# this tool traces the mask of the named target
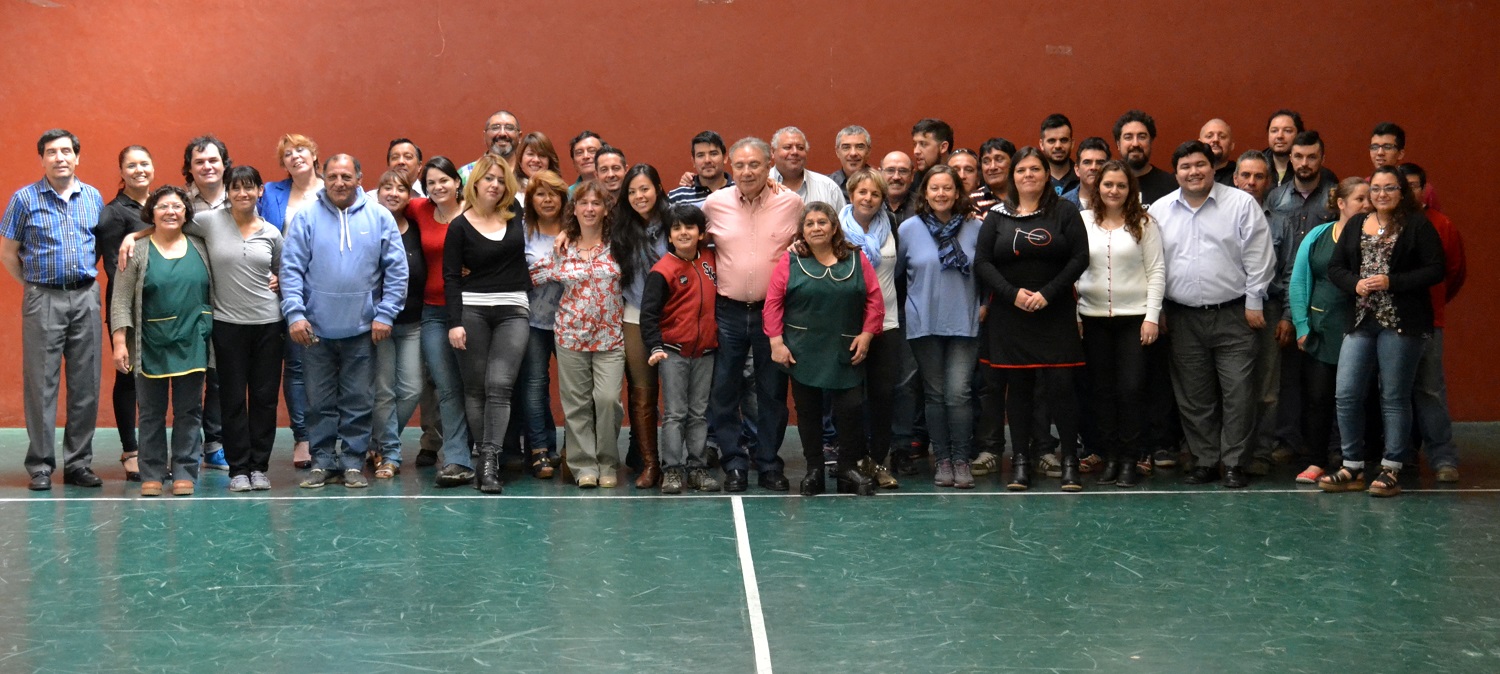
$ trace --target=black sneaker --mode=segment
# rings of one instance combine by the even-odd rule
[[[701,492],[715,492],[720,491],[721,487],[719,483],[706,468],[694,468],[689,471],[687,483],[688,488]]]
[[[678,468],[670,468],[665,471],[661,486],[661,493],[666,494],[680,494],[683,489],[684,477],[682,469]]]
[[[423,449],[419,453],[415,459],[414,465],[418,467],[427,467],[435,465],[437,460],[438,456],[436,451]]]
[[[327,484],[328,480],[328,471],[321,468],[314,468],[309,471],[307,475],[299,484],[300,488],[314,489],[321,488]]]
[[[467,468],[454,464],[446,464],[438,473],[435,481],[436,487],[445,488],[463,486],[472,483],[475,473],[471,468]]]
[[[368,482],[360,469],[349,469],[344,471],[343,476],[343,480],[345,488],[363,488],[368,487]]]

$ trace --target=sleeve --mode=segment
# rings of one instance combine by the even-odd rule
[[[1315,242],[1331,225],[1322,225],[1311,230],[1304,238],[1296,253],[1288,285],[1287,298],[1289,311],[1288,315],[1296,330],[1297,338],[1306,337],[1310,330],[1308,309],[1311,292],[1311,282],[1310,251]]]
[[[282,295],[282,311],[289,325],[306,319],[305,284],[305,277],[311,256],[311,230],[302,214],[298,213],[287,225],[284,236],[285,240],[281,261],[279,283]]]
[[[1446,283],[1446,293],[1445,302],[1450,302],[1456,297],[1466,280],[1466,259],[1463,239],[1458,229],[1450,223],[1447,228],[1447,236],[1441,236],[1445,259],[1446,269],[1445,275]]]
[[[1442,244],[1435,228],[1423,218],[1407,226],[1414,228],[1410,233],[1414,238],[1416,265],[1409,269],[1388,274],[1390,292],[1396,293],[1427,289],[1443,280],[1445,269],[1445,265]]]
[[[1075,284],[1088,267],[1089,261],[1089,253],[1087,233],[1084,227],[1081,214],[1069,204],[1064,207],[1053,206],[1060,212],[1059,230],[1070,247],[1068,261],[1056,277],[1039,291],[1050,305],[1072,297]]]
[[[269,237],[271,242],[272,250],[271,271],[279,276],[283,253],[285,245],[285,240],[281,233],[273,228],[271,231],[276,233]]]
[[[463,262],[465,237],[463,230],[468,227],[467,219],[456,218],[448,227],[444,244],[442,274],[444,282],[445,303],[448,315],[447,323],[449,328],[462,326],[463,303],[462,305]]]
[[[125,269],[120,271],[112,290],[109,305],[109,324],[111,332],[124,328],[134,328],[135,297],[135,288],[138,283],[146,255],[135,255],[129,260]]]
[[[1141,245],[1147,288],[1145,321],[1159,323],[1164,299],[1166,272],[1165,257],[1159,227],[1153,219],[1149,219],[1143,230]]]
[[[401,312],[405,303],[409,273],[404,244],[397,226],[392,216],[382,209],[378,211],[377,223],[382,232],[381,242],[382,250],[380,264],[382,275],[381,298],[376,308],[375,320],[387,325],[394,325],[396,316]]]
[[[17,241],[22,241],[22,232],[29,209],[25,206],[22,192],[17,192],[9,202],[3,216],[0,216],[0,236]]]
[[[1252,200],[1248,200],[1239,221],[1239,236],[1242,243],[1246,286],[1244,296],[1247,310],[1263,310],[1268,287],[1275,273],[1275,252],[1272,247],[1272,239],[1268,223],[1259,205]]]
[[[1350,219],[1339,233],[1338,241],[1328,264],[1327,275],[1330,281],[1341,290],[1351,295],[1357,295],[1356,286],[1359,280],[1359,247],[1360,233],[1365,217],[1363,213]]]
[[[763,330],[767,337],[772,338],[780,337],[783,333],[784,301],[789,275],[789,268],[791,253],[786,253],[780,259],[773,270],[763,308]]]
[[[665,277],[661,272],[652,269],[646,278],[640,312],[640,326],[643,342],[649,354],[655,354],[664,350],[660,324],[663,308],[667,299],[669,287]]]
[[[981,289],[995,295],[992,300],[1000,300],[1007,304],[1014,303],[1018,289],[1009,282],[998,269],[993,259],[994,249],[997,241],[1000,216],[992,211],[984,220],[979,233],[974,264],[974,271],[979,277]]]
[[[862,251],[854,251],[859,259],[865,286],[865,305],[862,332],[879,335],[882,331],[885,315],[884,300],[877,276],[873,266]]]

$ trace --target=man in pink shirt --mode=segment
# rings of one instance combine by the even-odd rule
[[[711,425],[722,453],[720,462],[725,474],[725,492],[742,492],[748,485],[749,456],[740,444],[740,384],[746,355],[753,356],[757,403],[755,416],[757,437],[755,462],[761,488],[784,492],[789,488],[779,453],[787,423],[787,375],[771,361],[769,339],[763,331],[762,310],[774,267],[797,233],[803,201],[795,192],[770,185],[771,148],[765,141],[751,137],[736,142],[729,150],[729,166],[736,184],[712,193],[702,204],[708,219],[708,233],[718,259],[718,295],[715,306],[719,344],[709,411]]]

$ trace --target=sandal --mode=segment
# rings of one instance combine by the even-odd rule
[[[1300,484],[1316,484],[1319,478],[1325,474],[1325,471],[1320,467],[1316,465],[1311,465],[1296,476],[1295,481]]]
[[[1364,491],[1366,487],[1363,477],[1363,473],[1356,474],[1346,467],[1341,467],[1337,472],[1323,474],[1317,481],[1319,488],[1328,493]]]
[[[133,451],[131,452],[123,452],[119,460],[125,472],[125,480],[128,482],[141,482],[138,463],[138,452]]]
[[[530,466],[533,476],[537,479],[551,479],[555,471],[554,462],[552,458],[545,449],[531,451],[532,461]]]
[[[1398,482],[1399,468],[1394,469],[1383,467],[1378,477],[1370,482],[1368,489],[1371,496],[1384,498],[1397,496],[1402,492]]]
[[[388,460],[381,459],[377,464],[374,474],[377,479],[391,479],[400,472],[399,464]]]

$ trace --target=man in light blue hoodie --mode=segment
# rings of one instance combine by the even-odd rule
[[[282,306],[292,339],[305,347],[304,368],[308,400],[308,423],[313,465],[301,488],[321,488],[328,480],[341,478],[347,488],[365,487],[368,483],[360,470],[370,442],[373,399],[373,344],[389,337],[395,316],[403,307],[408,276],[405,252],[396,223],[388,211],[360,190],[360,162],[346,154],[335,154],[325,162],[324,173],[325,188],[315,204],[299,211],[286,227],[280,279]],[[341,438],[344,446],[341,457],[336,444]]]

